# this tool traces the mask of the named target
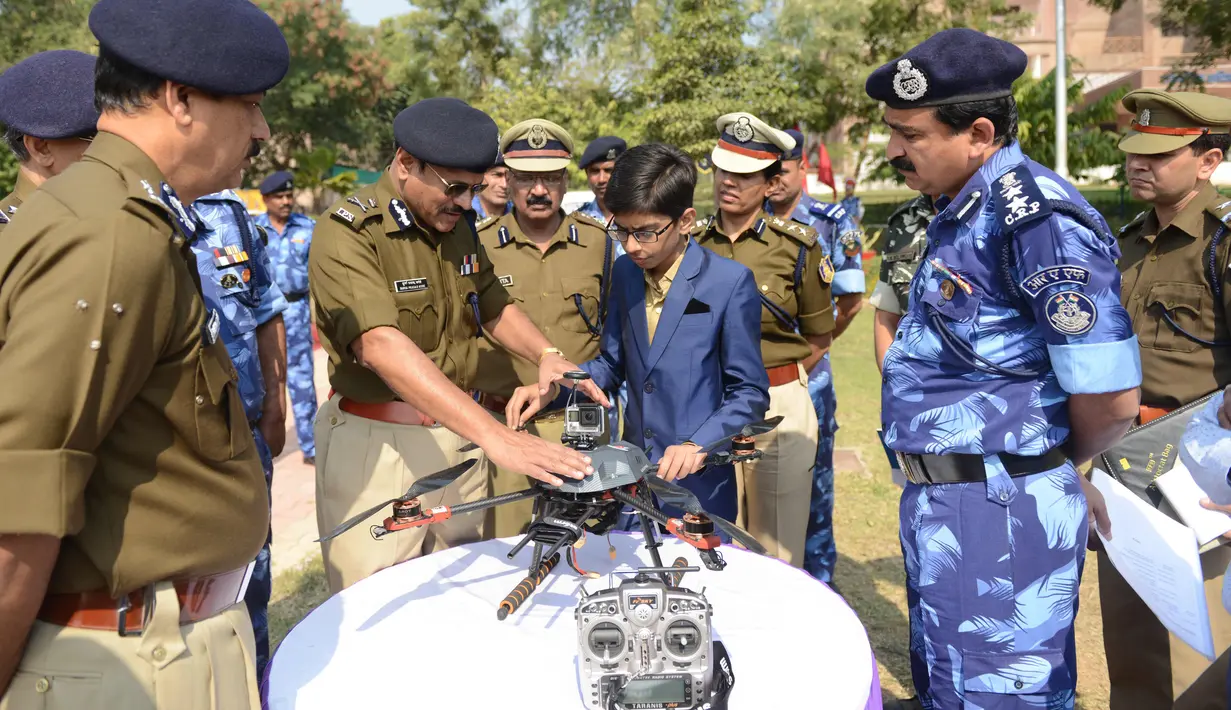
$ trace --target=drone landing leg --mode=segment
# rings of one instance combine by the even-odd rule
[[[661,543],[654,533],[653,526],[653,522],[646,514],[639,512],[638,515],[645,539],[646,548],[650,553],[654,566],[660,568],[664,567],[659,550]],[[670,577],[665,573],[660,575],[665,583],[670,584]]]

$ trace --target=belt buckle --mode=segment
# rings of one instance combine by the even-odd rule
[[[911,459],[911,455],[899,452],[895,452],[899,466],[906,480],[912,483],[922,485],[928,482],[925,478],[922,473],[913,463]]]

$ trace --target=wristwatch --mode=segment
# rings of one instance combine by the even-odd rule
[[[541,364],[542,360],[549,354],[555,354],[564,357],[563,353],[560,349],[553,347],[547,347],[541,352],[538,360],[538,364]]]

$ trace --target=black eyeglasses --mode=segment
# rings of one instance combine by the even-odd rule
[[[424,163],[436,176],[445,186],[444,192],[449,199],[456,199],[469,193],[471,197],[476,196],[480,193],[487,187],[487,183],[474,184],[474,185],[464,182],[451,182],[447,181],[430,165]]]
[[[631,231],[619,226],[614,223],[614,219],[610,220],[606,228],[608,235],[612,238],[622,243],[626,241],[630,236],[640,243],[652,243],[657,241],[659,237],[677,222],[679,218],[676,218],[663,227],[657,230],[641,230]]]

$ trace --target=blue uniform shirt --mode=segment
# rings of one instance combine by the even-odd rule
[[[265,390],[257,349],[256,329],[286,310],[287,302],[273,278],[270,259],[259,234],[249,219],[244,202],[232,191],[228,190],[200,198],[193,205],[199,227],[190,245],[201,279],[202,296],[207,310],[217,312],[220,319],[219,331],[238,373],[238,388],[248,420],[255,423],[261,415]]]
[[[1130,320],[1119,299],[1118,246],[1050,210],[1048,198],[1072,202],[1105,228],[1105,223],[1072,186],[1043,166],[1025,157],[1017,144],[996,151],[952,201],[943,197],[935,203],[939,212],[927,229],[928,249],[911,284],[910,303],[884,361],[882,420],[886,445],[899,452],[1039,455],[1068,439],[1070,428],[1066,403],[1069,395],[1115,392],[1139,386],[1141,379],[1139,351]],[[965,346],[984,359],[1021,374],[995,373],[959,353]],[[1012,225],[1015,231],[1009,244],[1002,225]],[[1011,294],[1007,281],[1019,292]]]
[[[255,217],[255,222],[269,232],[269,257],[273,267],[274,279],[284,295],[290,296],[306,294],[309,290],[308,277],[308,259],[315,220],[300,213],[292,213],[283,232],[278,232],[272,225],[266,212]]]
[[[841,206],[821,202],[804,193],[789,218],[817,230],[823,251],[830,257],[834,270],[834,276],[831,287],[833,297],[866,292],[866,282],[862,269],[862,242],[860,230],[848,212]],[[766,200],[764,207],[767,213],[774,214],[772,205]]]
[[[588,202],[577,208],[576,212],[587,215],[605,225],[609,219],[598,206],[597,199]],[[613,239],[613,260],[627,254],[623,246],[619,241]]]
[[[476,213],[478,220],[485,219],[489,216],[486,212],[484,207],[478,195],[475,195],[472,199],[472,208]],[[512,211],[513,202],[508,201],[505,206],[505,211],[501,214],[507,214]]]

